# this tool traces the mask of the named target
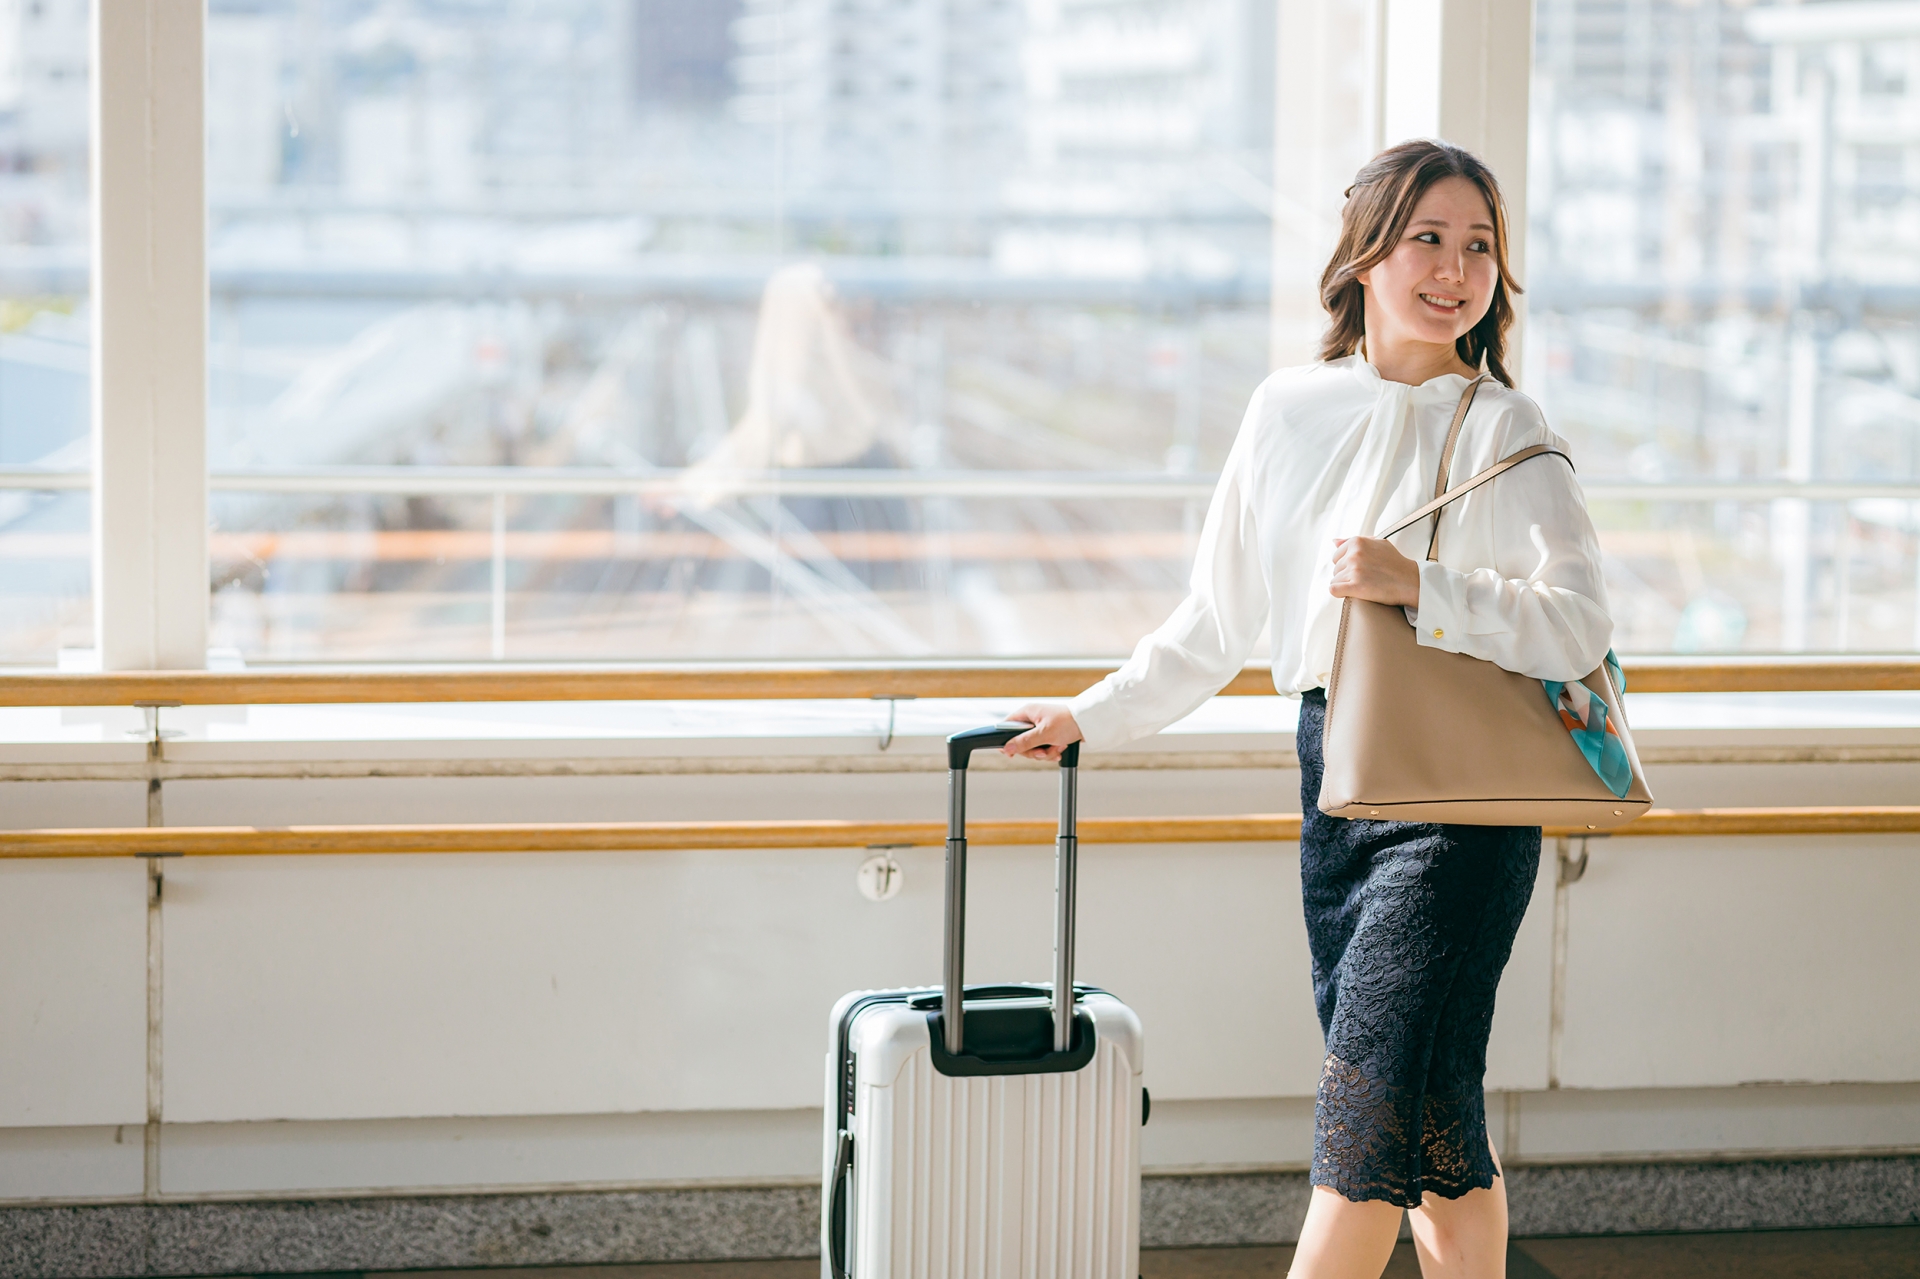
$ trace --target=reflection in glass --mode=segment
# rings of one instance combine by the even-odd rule
[[[1118,653],[1179,597],[1204,495],[1266,361],[1269,225],[1262,201],[1272,142],[1273,0],[1171,0],[1083,5],[1041,0],[474,0],[212,0],[208,57],[215,640],[254,659],[705,658]]]

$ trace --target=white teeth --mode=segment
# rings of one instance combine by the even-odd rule
[[[1464,304],[1463,300],[1438,297],[1424,293],[1419,295],[1426,302],[1452,309],[1460,307]]]

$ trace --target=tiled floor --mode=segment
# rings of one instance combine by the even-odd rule
[[[1508,1267],[1508,1279],[1920,1279],[1920,1226],[1894,1228],[1527,1240],[1512,1246]],[[820,1267],[816,1261],[647,1265],[500,1271],[418,1272],[405,1276],[367,1276],[363,1279],[817,1279]],[[1148,1251],[1141,1260],[1145,1279],[1281,1279],[1291,1258],[1291,1247]],[[1387,1279],[1414,1279],[1420,1274],[1410,1244],[1402,1244],[1386,1272]]]

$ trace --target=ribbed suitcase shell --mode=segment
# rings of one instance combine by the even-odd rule
[[[1141,1028],[1136,1015],[1112,995],[1088,994],[1080,1006],[1094,1018],[1097,1045],[1092,1062],[1072,1073],[953,1077],[938,1073],[932,1062],[926,1013],[898,1003],[876,1005],[857,1014],[848,1032],[855,1057],[854,1157],[847,1219],[848,1271],[855,1279],[1135,1279],[1139,1272],[1140,1134],[1143,1112]],[[834,1160],[837,1046],[829,1058],[827,1160]],[[823,1239],[823,1277],[832,1279],[830,1239]],[[836,1010],[833,1026],[853,999],[850,995]]]

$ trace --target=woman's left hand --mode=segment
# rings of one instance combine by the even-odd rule
[[[1336,538],[1330,592],[1334,597],[1359,599],[1390,605],[1418,607],[1420,582],[1417,563],[1407,557],[1385,539],[1362,537]]]

